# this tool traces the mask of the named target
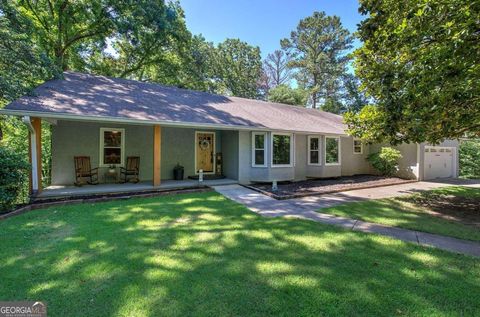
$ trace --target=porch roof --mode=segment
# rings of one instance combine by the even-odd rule
[[[71,72],[64,72],[63,79],[50,80],[36,88],[32,96],[24,96],[9,104],[1,113],[12,115],[28,115],[49,118],[140,123],[151,123],[175,126],[193,126],[232,129],[284,131],[344,135],[346,127],[341,116],[313,109],[235,97],[230,97],[150,83]]]

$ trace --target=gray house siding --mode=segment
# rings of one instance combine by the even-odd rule
[[[222,136],[221,131],[217,131],[205,129],[184,128],[162,127],[162,138],[161,179],[173,179],[173,169],[177,163],[184,166],[184,171],[185,177],[195,175],[195,131],[211,132],[215,132],[215,153],[222,152]]]
[[[195,131],[215,131],[215,150],[222,153],[223,161],[223,174],[228,178],[237,180],[241,183],[301,180],[308,178],[323,178],[372,173],[376,173],[366,159],[369,153],[379,150],[382,145],[364,145],[363,154],[353,154],[353,137],[340,137],[341,165],[324,165],[324,152],[325,136],[320,135],[320,165],[308,165],[308,134],[294,134],[294,144],[293,163],[291,167],[274,167],[271,162],[271,132],[266,132],[266,167],[252,167],[252,131],[216,130],[189,128],[162,127],[161,179],[173,179],[173,168],[178,163],[185,167],[185,177],[195,174]],[[93,168],[99,165],[100,140],[100,128],[125,128],[125,156],[140,156],[140,180],[147,181],[152,180],[153,160],[153,126],[104,123],[91,123],[75,121],[59,121],[52,128],[52,185],[69,185],[75,183],[73,157],[82,155],[90,156]],[[396,147],[403,154],[399,164],[398,176],[405,178],[422,179],[424,174],[424,151],[426,144],[403,144]],[[438,146],[454,147],[454,176],[458,176],[458,141],[448,140]],[[106,168],[102,167],[99,174],[102,182]]]
[[[424,172],[425,146],[431,145],[427,143],[416,144],[417,143],[403,144],[393,147],[401,151],[402,157],[399,161],[399,169],[397,176],[402,178],[422,180],[424,179]],[[456,140],[446,140],[435,146],[448,147],[454,147],[454,160],[453,158],[454,170],[453,177],[458,177],[459,173],[458,154],[458,150],[459,142]],[[383,146],[390,146],[386,145],[376,144],[371,146],[371,152],[378,151]],[[376,171],[372,169],[372,173],[376,173]]]
[[[239,179],[239,131],[221,131],[221,145],[223,160],[223,173],[227,178],[234,179]]]
[[[140,181],[147,181],[152,180],[153,162],[153,126],[101,123],[89,123],[73,121],[59,121],[52,129],[52,185],[69,185],[75,182],[73,156],[90,156],[92,167],[97,167],[99,163],[100,141],[100,128],[120,128],[125,129],[125,156],[140,156]],[[222,152],[222,135],[226,131],[216,131],[203,129],[162,127],[161,179],[173,179],[173,167],[178,163],[185,167],[185,177],[195,174],[195,131],[208,131],[215,132],[216,146],[216,152]],[[228,152],[223,154],[224,159],[227,163],[230,177],[235,177],[235,173],[230,173],[232,169],[231,165],[235,163],[236,154]],[[106,168],[99,168],[100,181],[102,181]]]
[[[396,146],[392,146],[401,152],[402,158],[398,161],[399,169],[397,173],[397,176],[408,179],[417,179],[418,171],[418,166],[419,162],[417,156],[417,144],[412,143],[407,145],[407,143]],[[384,144],[374,144],[370,146],[370,153],[378,152],[382,147],[391,147],[390,145]],[[379,172],[372,168],[370,173],[377,174]]]
[[[153,167],[153,128],[150,126],[144,126],[126,125],[106,123],[88,123],[73,121],[58,121],[57,125],[52,126],[52,185],[69,185],[74,183],[75,179],[73,158],[76,156],[90,156],[92,167],[97,167],[99,164],[99,157],[100,145],[99,140],[101,127],[112,128],[121,128],[125,129],[125,157],[130,156],[140,156],[140,180],[151,180]],[[99,168],[100,181],[103,181],[103,174],[107,168]]]
[[[307,166],[307,135],[303,134],[295,134],[295,165],[294,169],[295,173],[295,181],[306,180]]]
[[[341,165],[325,165],[324,160],[325,160],[324,156],[325,154],[324,152],[325,136],[321,135],[311,135],[314,136],[319,136],[320,161],[320,165],[308,165],[308,155],[307,157],[306,178],[321,178],[336,177],[341,176]],[[308,135],[307,138],[305,149],[303,150],[308,151]],[[341,137],[340,144],[340,151],[342,151],[342,139]],[[342,152],[340,154],[341,160],[342,164]]]
[[[353,148],[353,143],[354,139],[351,137],[341,137],[341,155],[342,159],[341,170],[341,176],[349,176],[359,174],[369,174],[371,171],[371,167],[367,160],[369,152],[369,147],[367,144],[363,144],[363,154],[358,154],[354,153]]]
[[[257,167],[252,166],[252,133],[255,132],[243,131],[239,131],[239,183],[260,182],[270,182],[274,180],[280,181],[293,180],[295,179],[295,168],[293,164],[291,167],[274,167],[271,163],[271,133],[267,132],[265,143],[266,163],[266,167]],[[292,154],[296,155],[296,151]]]

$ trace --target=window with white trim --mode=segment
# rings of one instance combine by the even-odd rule
[[[308,139],[308,164],[311,165],[319,165],[321,164],[320,159],[320,137],[318,136],[309,136]]]
[[[276,133],[278,134],[272,133],[272,166],[292,166],[292,155],[293,149],[292,151],[293,146],[292,135],[290,134],[284,134]]]
[[[325,165],[339,165],[340,163],[340,138],[336,137],[325,137],[325,145],[324,149],[325,149],[324,153],[325,161]]]
[[[266,165],[266,133],[253,133],[252,136],[252,165],[258,167],[265,167]]]
[[[358,139],[354,139],[353,142],[353,153],[356,154],[363,154],[363,143],[362,141]]]
[[[125,129],[109,128],[101,128],[100,131],[100,166],[123,165],[124,163],[125,139]]]

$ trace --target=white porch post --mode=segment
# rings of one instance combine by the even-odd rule
[[[37,194],[42,191],[41,176],[42,167],[41,158],[41,118],[30,118],[28,115],[22,118],[25,125],[26,125],[29,131],[29,146],[31,169],[30,176],[31,184],[31,194]]]

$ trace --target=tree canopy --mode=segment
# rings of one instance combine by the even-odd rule
[[[248,98],[257,98],[258,94],[257,87],[257,83],[260,79],[261,75],[261,62],[260,49],[238,39],[227,39],[223,42],[218,44],[218,47],[216,48],[214,66],[216,77],[220,85],[219,92],[231,95]]]
[[[307,99],[308,92],[301,88],[293,88],[285,84],[281,84],[273,88],[269,91],[268,98],[269,101],[281,103],[288,104],[292,105],[305,106]]]
[[[320,104],[325,104],[327,100],[339,101],[342,84],[342,77],[347,73],[347,65],[349,61],[348,50],[352,48],[353,37],[347,29],[343,27],[339,17],[335,16],[329,16],[324,12],[314,12],[312,16],[302,19],[295,30],[291,32],[290,38],[281,40],[281,45],[292,57],[288,64],[292,68],[297,70],[296,77],[298,83],[310,92],[313,108],[319,108]]]
[[[355,69],[367,92],[373,99],[376,106],[366,107],[356,115],[350,113],[346,118],[351,134],[374,141],[387,141],[392,143],[409,142],[439,142],[445,138],[456,138],[465,135],[480,135],[480,2],[460,0],[439,1],[427,0],[360,0],[360,11],[367,18],[360,24],[358,34],[364,45],[355,52]]]

